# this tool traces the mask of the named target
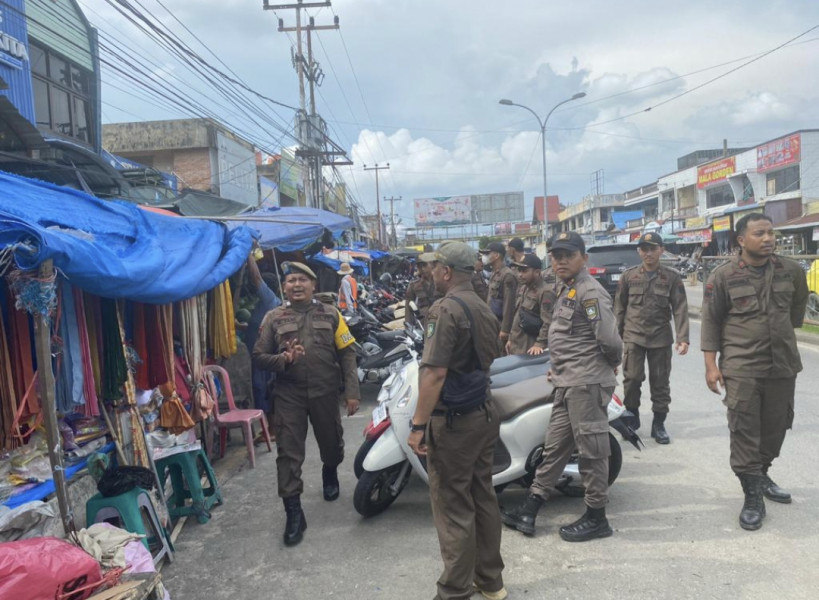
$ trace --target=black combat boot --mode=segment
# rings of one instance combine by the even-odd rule
[[[766,513],[763,495],[764,483],[764,477],[761,475],[749,474],[738,474],[745,496],[743,507],[739,519],[740,524],[743,529],[750,530],[756,530],[760,528]]]
[[[631,409],[627,409],[628,413],[624,414],[619,419],[628,426],[631,430],[636,432],[640,428],[641,422],[640,424],[639,408]]]
[[[651,437],[659,444],[665,445],[670,443],[670,438],[665,428],[664,422],[668,413],[659,413],[655,412],[653,418],[651,433]]]
[[[768,475],[768,469],[766,466],[763,470],[763,495],[769,500],[781,503],[791,503],[792,499],[790,493],[780,488]]]
[[[283,502],[286,514],[286,523],[283,538],[285,546],[294,546],[300,543],[303,538],[303,533],[306,529],[307,525],[305,516],[301,506],[299,494],[287,498],[283,498]]]
[[[605,508],[598,508],[594,509],[587,506],[586,512],[580,519],[569,525],[559,528],[560,537],[565,541],[574,542],[588,541],[593,539],[611,536],[613,532],[609,524],[605,514]]]
[[[501,511],[502,522],[509,527],[516,529],[526,535],[531,536],[535,534],[535,523],[538,512],[544,502],[542,498],[530,492],[522,504],[510,510],[505,509]]]
[[[334,501],[339,497],[340,491],[339,483],[337,473],[337,467],[331,467],[324,464],[322,468],[323,492],[323,496],[326,501]]]

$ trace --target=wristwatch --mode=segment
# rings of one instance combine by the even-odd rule
[[[411,418],[409,423],[411,432],[414,432],[425,431],[427,425],[426,423],[422,424],[416,424],[414,423],[412,418]]]

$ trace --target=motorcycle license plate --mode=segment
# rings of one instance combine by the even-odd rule
[[[372,415],[373,426],[379,425],[383,420],[387,418],[387,413],[386,404],[380,404],[373,410]]]
[[[615,282],[620,280],[621,276],[621,274],[611,274],[611,276],[610,277],[612,282]]]

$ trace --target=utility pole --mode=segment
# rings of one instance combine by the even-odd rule
[[[378,228],[378,240],[379,244],[383,244],[382,233],[383,226],[382,219],[381,207],[379,189],[379,179],[378,172],[381,170],[389,170],[391,166],[387,162],[385,166],[380,166],[376,163],[373,167],[367,167],[366,163],[362,166],[364,171],[375,171],[376,185],[377,214]]]
[[[395,201],[401,201],[402,197],[397,198],[393,197],[388,198],[384,197],[384,202],[390,202],[391,236],[391,248],[397,247],[397,239],[395,223],[394,206]]]
[[[271,5],[268,0],[263,0],[263,10],[296,10],[296,27],[285,27],[283,19],[278,19],[278,32],[294,32],[296,36],[296,48],[291,58],[298,75],[300,107],[297,116],[299,147],[296,155],[306,160],[308,166],[304,186],[307,199],[306,204],[311,207],[324,208],[322,197],[323,184],[322,165],[337,165],[353,164],[345,157],[345,151],[327,137],[325,123],[316,112],[315,97],[315,86],[320,86],[324,78],[324,74],[312,54],[312,31],[339,29],[339,18],[335,17],[332,25],[316,25],[313,17],[309,18],[308,24],[302,25],[301,9],[331,7],[331,1],[311,2],[298,1],[289,4]],[[307,58],[303,54],[303,32],[307,33]],[[307,111],[308,100],[305,89],[305,79],[309,84],[309,115]],[[338,160],[334,156],[341,156],[345,158]]]

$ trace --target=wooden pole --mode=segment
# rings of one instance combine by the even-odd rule
[[[73,513],[69,501],[63,461],[63,449],[57,421],[55,379],[52,367],[51,340],[49,320],[47,316],[37,313],[34,317],[34,327],[36,354],[38,369],[38,386],[50,461],[62,521],[66,535],[76,533]],[[54,276],[52,260],[47,260],[40,266],[40,278],[46,282]]]

